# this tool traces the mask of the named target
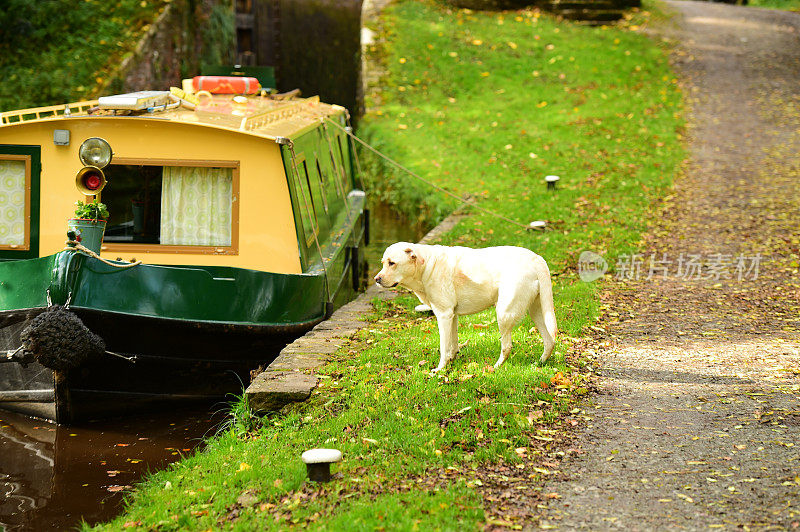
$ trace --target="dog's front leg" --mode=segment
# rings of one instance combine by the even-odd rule
[[[457,317],[453,311],[451,310],[443,313],[437,313],[437,319],[440,338],[440,358],[438,366],[430,373],[436,373],[442,370],[448,361],[452,359],[457,348]]]

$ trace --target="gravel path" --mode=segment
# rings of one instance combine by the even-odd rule
[[[800,277],[798,270],[800,235],[800,14],[703,2],[673,1],[668,5],[679,12],[675,64],[684,79],[690,105],[690,162],[663,210],[663,218],[648,236],[642,256],[618,265],[632,277],[615,281],[607,295],[594,357],[602,391],[584,408],[591,419],[578,437],[577,452],[543,489],[550,501],[543,507],[539,527],[567,530],[800,530]]]

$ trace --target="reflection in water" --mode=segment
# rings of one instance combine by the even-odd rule
[[[201,442],[201,438],[212,430],[216,420],[204,411],[177,411],[164,414],[127,418],[122,421],[107,421],[64,427],[10,413],[0,413],[0,529],[38,531],[49,529],[59,530],[75,526],[83,519],[91,524],[111,518],[117,512],[124,493],[148,471],[159,469],[193,451]]]
[[[372,277],[381,269],[380,261],[384,251],[390,244],[400,241],[417,242],[426,234],[427,228],[418,223],[412,223],[385,204],[380,203],[375,205],[370,205],[370,243],[366,251],[366,256],[369,266],[369,272]]]
[[[0,411],[0,528],[29,531],[58,530],[75,527],[83,520],[90,524],[108,520],[118,512],[124,493],[147,472],[160,469],[199,448],[203,437],[211,434],[215,425],[224,419],[222,414],[212,419],[207,409],[188,411],[174,411],[164,414],[129,417],[119,420],[107,420],[67,427],[59,427],[47,422]],[[371,206],[371,243],[365,251],[372,276],[380,269],[380,260],[385,248],[396,241],[417,241],[424,233],[424,227],[411,224],[386,206],[381,204]]]

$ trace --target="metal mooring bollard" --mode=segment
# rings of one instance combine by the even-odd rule
[[[338,462],[342,459],[342,455],[341,451],[334,449],[311,449],[304,452],[301,457],[307,468],[308,477],[311,481],[318,482],[327,482],[331,480],[330,465],[333,463]]]
[[[533,230],[544,231],[546,231],[545,230],[547,226],[547,221],[537,220],[529,223],[528,228]]]

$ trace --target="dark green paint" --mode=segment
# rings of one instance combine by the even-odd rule
[[[324,316],[323,293],[323,278],[319,275],[289,275],[226,267],[183,267],[143,265],[123,270],[109,266],[93,259],[87,259],[77,280],[73,306],[140,315],[188,320],[260,325],[271,324],[291,324],[311,321]]]
[[[39,257],[39,238],[40,230],[39,226],[40,216],[40,185],[41,163],[41,147],[34,145],[6,145],[0,144],[0,157],[5,154],[18,155],[26,155],[31,157],[31,189],[30,200],[31,204],[30,213],[30,246],[29,250],[0,250],[0,261],[11,259],[25,259]]]
[[[318,274],[287,275],[229,267],[141,265],[125,269],[116,268],[74,251],[64,251],[52,256],[24,261],[8,261],[0,264],[0,310],[46,307],[48,289],[53,303],[64,304],[71,297],[71,307],[127,314],[171,319],[244,325],[289,325],[308,322],[324,317],[324,278]]]
[[[46,257],[26,260],[0,262],[0,310],[8,310],[34,308],[47,306],[47,291],[51,284],[54,274],[61,269],[56,266],[56,255]]]
[[[301,191],[298,179],[305,179],[302,162],[305,161],[319,230],[317,237],[326,264],[338,256],[340,249],[349,245],[357,246],[361,239],[362,216],[364,207],[363,198],[348,198],[348,194],[357,187],[354,177],[352,152],[346,134],[334,126],[326,124],[291,139],[292,147],[286,145],[280,146],[292,204],[302,270],[308,271],[322,268],[320,252],[315,241],[310,238],[312,228],[303,223],[301,212],[304,204],[300,198]],[[345,115],[339,115],[331,119],[345,126]],[[292,152],[297,159],[299,172],[293,172]],[[353,238],[348,241],[341,241],[342,231]],[[339,278],[331,279],[332,284],[338,284]]]

